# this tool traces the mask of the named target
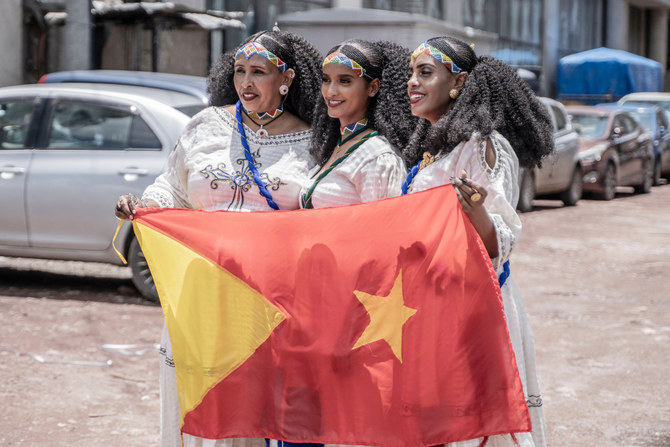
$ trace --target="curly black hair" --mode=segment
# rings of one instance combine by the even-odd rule
[[[495,129],[507,139],[516,153],[521,166],[530,168],[541,165],[542,158],[553,151],[553,127],[548,111],[529,87],[508,64],[490,56],[477,57],[473,49],[463,41],[450,37],[435,37],[426,42],[431,45],[450,55],[461,70],[467,72],[469,76],[453,106],[433,126],[426,120],[421,120],[403,153],[408,163],[413,165],[420,160],[424,150],[434,154],[441,150],[450,151],[461,142],[469,140],[474,132],[478,132],[483,136],[489,136]]]
[[[311,123],[316,100],[320,95],[322,57],[319,51],[310,43],[300,36],[289,32],[272,30],[259,32],[251,36],[239,46],[243,46],[250,42],[257,42],[270,49],[296,73],[284,102],[284,109],[297,116],[307,123]],[[236,49],[221,55],[216,64],[212,66],[208,80],[208,89],[211,105],[216,106],[235,104],[239,98],[234,86],[233,78]]]
[[[334,47],[327,54],[338,53],[344,46],[356,48],[370,63],[356,60],[362,66],[368,65],[373,77],[380,79],[379,92],[370,100],[367,113],[370,128],[375,129],[388,140],[390,144],[399,150],[404,148],[416,126],[418,119],[412,115],[407,92],[407,82],[409,78],[407,70],[410,54],[407,48],[390,41],[368,41],[355,39],[345,41]],[[329,116],[324,98],[319,94],[314,113],[312,124],[313,131],[311,152],[317,162],[323,164],[329,159],[340,135],[340,121]]]

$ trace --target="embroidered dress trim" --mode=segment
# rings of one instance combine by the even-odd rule
[[[511,255],[511,248],[514,246],[515,242],[514,234],[504,222],[501,216],[497,215],[491,215],[497,236],[498,241],[499,253],[498,259],[500,260],[499,264],[501,267],[503,263],[508,260]]]
[[[268,50],[263,46],[259,43],[254,42],[250,42],[243,46],[239,48],[234,57],[237,58],[240,54],[244,55],[247,60],[254,55],[257,54],[265,58],[275,65],[282,73],[285,72],[288,67],[286,63],[281,60],[278,56]]]
[[[500,156],[501,149],[499,141],[492,134],[489,138],[481,140],[478,148],[479,162],[482,168],[487,174],[490,181],[496,180],[502,171],[502,160]],[[493,168],[491,168],[486,160],[486,143],[489,139],[491,140],[496,159]]]
[[[172,198],[167,194],[156,190],[143,194],[141,201],[152,200],[158,203],[161,208],[174,208],[174,202]]]
[[[311,129],[287,134],[277,135],[269,135],[265,137],[260,137],[256,135],[254,131],[244,124],[243,125],[247,133],[247,140],[258,146],[273,146],[285,144],[294,144],[309,141],[312,133]],[[235,131],[237,131],[237,122],[234,116],[233,116],[221,106],[222,107],[214,107],[215,113],[221,118],[223,122]]]
[[[425,40],[412,54],[412,60],[425,53],[429,55],[445,66],[451,73],[456,74],[460,73],[462,70],[455,63],[451,58],[438,49],[430,45]]]
[[[526,400],[528,408],[529,407],[541,407],[543,406],[542,397],[541,395],[528,395]]]

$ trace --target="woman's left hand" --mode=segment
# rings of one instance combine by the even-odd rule
[[[487,196],[487,190],[481,185],[469,178],[467,172],[463,171],[460,178],[452,178],[452,183],[460,203],[464,211],[468,213],[481,208]]]

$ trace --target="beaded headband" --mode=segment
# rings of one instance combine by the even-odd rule
[[[322,68],[329,64],[334,63],[345,65],[351,69],[356,73],[358,77],[362,77],[366,76],[366,70],[359,63],[343,54],[332,54],[326,57],[323,63]]]
[[[382,74],[382,69],[371,64],[365,55],[360,50],[348,43],[330,51],[331,54],[337,52],[337,56],[332,54],[325,59],[322,67],[330,63],[339,63],[347,66],[356,72],[359,77],[363,77],[370,81],[377,78],[381,78]]]
[[[462,71],[451,58],[445,54],[440,50],[430,45],[426,41],[421,44],[412,54],[412,59],[416,58],[422,54],[427,54],[434,58],[439,62],[443,64],[452,74],[457,74]]]
[[[254,55],[257,54],[267,59],[279,69],[282,73],[285,72],[288,67],[286,63],[281,60],[278,56],[268,50],[263,46],[259,43],[254,42],[250,42],[243,46],[239,48],[235,55],[235,59],[241,54],[243,54],[247,60]]]

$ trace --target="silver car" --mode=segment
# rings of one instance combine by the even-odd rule
[[[567,206],[574,206],[582,196],[583,182],[582,170],[579,158],[579,138],[577,133],[573,128],[569,117],[564,106],[560,102],[544,97],[539,97],[540,101],[545,104],[552,119],[554,130],[554,151],[542,160],[542,167],[529,170],[521,167],[519,179],[520,191],[517,209],[522,212],[530,211],[533,207],[533,200],[537,197],[549,197],[555,195]]]
[[[189,120],[189,116],[177,109],[194,103],[190,95],[141,87],[73,84],[44,84],[0,88],[0,234],[0,255],[7,256],[102,262],[122,264],[111,244],[118,221],[114,216],[113,207],[120,194],[130,193],[140,195],[162,170],[181,132]],[[125,223],[115,244],[128,260],[133,272],[133,282],[144,296],[155,300],[156,294],[154,285],[130,225]]]

